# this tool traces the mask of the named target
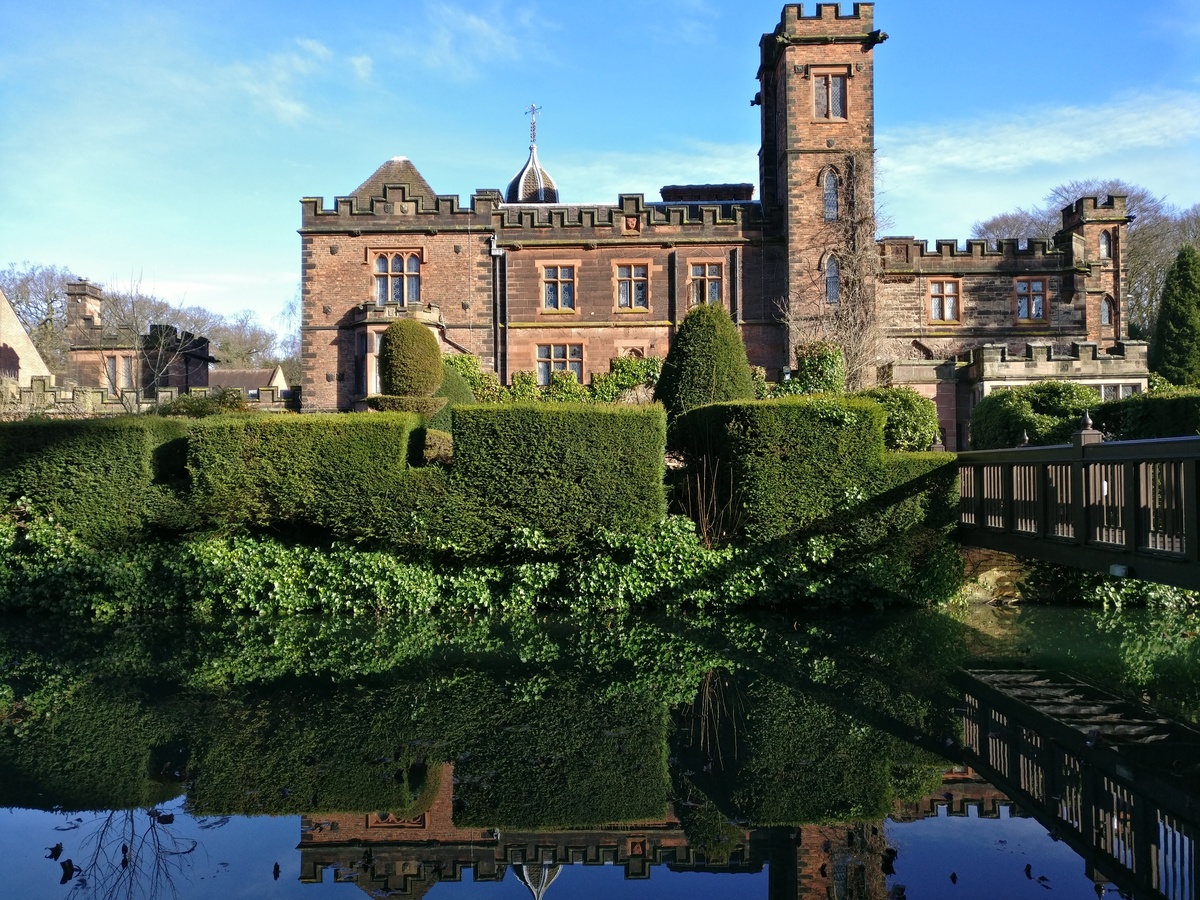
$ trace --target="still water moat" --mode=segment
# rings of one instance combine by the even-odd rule
[[[956,614],[929,611],[821,620],[779,615],[549,621],[536,617],[411,623],[287,621],[210,625],[70,623],[23,618],[0,621],[0,894],[15,897],[680,897],[843,898],[956,897],[1195,897],[1194,838],[1200,825],[1199,616],[1185,609],[1131,612],[976,607]]]

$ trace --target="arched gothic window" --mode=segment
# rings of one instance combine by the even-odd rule
[[[840,302],[840,268],[836,257],[830,255],[827,259],[825,265],[825,290],[827,304],[835,305]]]
[[[838,177],[833,171],[828,171],[824,176],[823,180],[824,202],[824,220],[828,222],[836,221],[839,217],[838,188]]]
[[[1101,231],[1099,237],[1099,255],[1101,259],[1111,259],[1111,234],[1107,231]]]
[[[1101,325],[1107,328],[1112,328],[1116,323],[1116,313],[1114,301],[1110,298],[1105,297],[1102,301],[1101,306]]]
[[[380,253],[375,258],[375,301],[378,306],[389,302],[401,304],[416,305],[420,303],[420,259],[417,253]]]

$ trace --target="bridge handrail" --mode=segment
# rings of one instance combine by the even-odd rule
[[[1015,463],[1022,464],[1045,462],[1066,462],[1081,459],[1100,462],[1139,462],[1151,460],[1200,458],[1200,436],[1191,436],[1131,441],[1118,441],[1078,445],[1064,444],[959,452],[957,456],[960,467],[966,465]]]

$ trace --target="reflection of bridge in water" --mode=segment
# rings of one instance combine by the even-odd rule
[[[1030,670],[999,670],[964,673],[964,759],[1078,853],[1093,870],[1125,892],[1181,900],[1196,899],[1196,837],[1200,830],[1200,732],[1066,675]]]

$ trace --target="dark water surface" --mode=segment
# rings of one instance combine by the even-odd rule
[[[1200,620],[1187,610],[974,609],[818,620],[781,617],[604,618],[554,623],[537,618],[436,618],[418,623],[307,620],[105,625],[12,619],[0,625],[0,897],[30,897],[688,897],[836,898],[1195,897],[1194,835],[1200,824],[1200,668]]]

